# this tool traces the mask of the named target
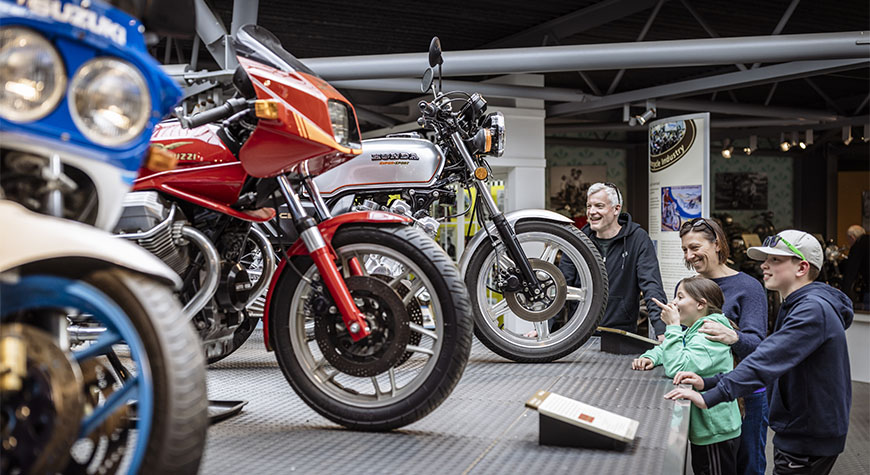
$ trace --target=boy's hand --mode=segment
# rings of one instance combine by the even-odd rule
[[[686,371],[680,371],[675,375],[673,383],[674,385],[685,384],[690,384],[695,390],[699,391],[703,390],[704,386],[703,380],[700,376],[695,373]]]
[[[680,323],[679,312],[677,308],[675,303],[671,303],[665,304],[653,297],[652,300],[661,310],[661,320],[667,325],[679,325]]]
[[[698,332],[707,334],[707,340],[716,341],[730,346],[737,342],[739,338],[737,333],[733,329],[729,328],[718,322],[710,320],[705,320]]]
[[[653,362],[649,359],[644,357],[642,358],[637,358],[632,361],[632,370],[640,370],[644,371],[647,370],[651,370],[654,366]]]
[[[706,403],[705,403],[701,394],[689,388],[678,388],[671,391],[664,396],[667,399],[675,400],[680,399],[687,399],[693,403],[697,407],[701,409],[707,409]]]

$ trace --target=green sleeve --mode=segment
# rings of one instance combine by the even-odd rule
[[[657,366],[663,364],[663,357],[668,346],[676,344],[682,346],[683,329],[678,325],[670,325],[666,327],[665,334],[665,341],[663,342],[641,355],[640,358],[647,358],[651,360],[654,366]]]
[[[682,341],[664,348],[662,362],[666,376],[674,377],[678,371],[691,371],[703,377],[711,376],[720,372],[726,372],[733,369],[733,361],[730,347],[724,344],[708,340],[704,334],[697,332],[686,338],[685,346]]]

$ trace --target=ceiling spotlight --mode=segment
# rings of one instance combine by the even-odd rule
[[[651,119],[655,117],[656,113],[655,108],[651,108],[642,114],[634,117],[634,118],[639,125],[643,125]]]
[[[843,142],[845,145],[849,145],[852,141],[853,139],[851,131],[851,126],[844,126],[842,130],[842,138]]]
[[[784,152],[790,151],[791,145],[787,140],[786,142],[785,138],[784,133],[781,133],[780,142],[780,149]]]
[[[805,141],[806,145],[813,145],[814,141],[814,134],[813,129],[807,129],[805,132]]]
[[[725,138],[723,141],[723,148],[721,152],[722,156],[727,159],[731,159],[734,147],[731,143],[731,139]]]
[[[756,151],[757,149],[757,136],[755,135],[751,135],[749,139],[749,146],[744,148],[743,150],[746,155],[750,155]]]
[[[866,142],[870,142],[870,124],[865,124],[863,130],[863,135],[862,139],[866,144]]]

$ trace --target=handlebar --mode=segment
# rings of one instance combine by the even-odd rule
[[[242,98],[232,98],[222,105],[191,116],[183,116],[179,120],[183,128],[193,128],[197,127],[226,118],[244,109],[248,104],[246,99]]]

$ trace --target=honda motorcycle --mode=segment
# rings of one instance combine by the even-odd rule
[[[423,116],[418,121],[420,125],[435,132],[435,143],[411,136],[368,140],[363,143],[364,153],[347,163],[316,178],[315,182],[333,214],[363,210],[387,210],[414,219],[416,224],[434,237],[440,223],[429,212],[439,204],[455,205],[456,193],[449,187],[455,183],[464,188],[476,188],[478,199],[470,212],[483,229],[471,239],[460,259],[459,266],[472,301],[475,335],[495,353],[517,362],[548,362],[568,355],[585,343],[597,327],[607,303],[608,285],[604,262],[594,245],[568,218],[547,210],[533,208],[502,214],[491,195],[487,180],[492,174],[485,157],[501,157],[505,149],[505,120],[500,112],[486,113],[487,104],[482,96],[459,91],[445,93],[436,87],[433,101],[418,103]],[[438,37],[432,40],[429,53],[430,67],[424,75],[423,93],[433,88],[434,67],[443,63]],[[534,331],[509,331],[503,324],[505,318],[517,318],[533,324]],[[576,279],[568,283],[562,271],[567,268],[576,269]]]
[[[4,402],[0,414],[0,472],[9,473],[195,473],[205,446],[207,408],[204,361],[191,326],[181,316],[170,287],[181,284],[178,276],[152,255],[97,228],[111,228],[120,211],[119,203],[147,154],[146,166],[162,169],[172,157],[159,153],[149,155],[148,137],[155,123],[178,101],[181,92],[146,53],[143,24],[132,16],[100,2],[0,1],[0,142],[0,243],[0,398]],[[193,4],[173,1],[174,21],[159,17],[167,2],[125,2],[155,33],[172,34],[193,26]]]
[[[313,178],[361,153],[355,110],[339,93],[284,49],[276,37],[262,27],[246,24],[233,36],[233,45],[239,64],[232,81],[239,94],[219,107],[158,125],[151,143],[180,155],[179,168],[159,173],[144,172],[126,199],[118,231],[157,255],[175,269],[185,282],[180,295],[202,338],[209,360],[214,362],[235,350],[253,329],[256,321],[244,309],[266,288],[263,319],[266,348],[274,351],[287,381],[307,404],[331,421],[356,429],[387,430],[416,421],[438,406],[456,385],[469,356],[472,326],[467,292],[451,259],[406,217],[379,211],[349,213],[317,223],[300,204],[300,188],[325,210]],[[292,224],[282,233],[277,251],[253,224],[270,221],[280,203],[286,204]],[[257,275],[248,271],[257,263]],[[277,267],[270,260],[280,255]]]

